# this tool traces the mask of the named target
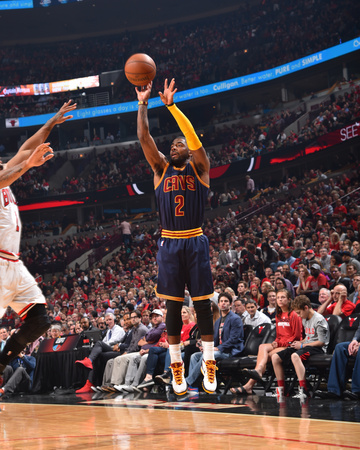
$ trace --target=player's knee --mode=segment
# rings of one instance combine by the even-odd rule
[[[18,342],[23,344],[24,346],[28,344],[26,343],[32,342],[46,332],[50,326],[51,322],[49,317],[46,312],[45,305],[43,304],[35,304],[29,311],[24,319],[24,322],[17,333],[15,338]]]
[[[278,363],[280,360],[280,356],[279,358],[278,353],[277,355],[276,353],[271,356],[272,363]]]
[[[181,315],[181,311],[183,304],[182,302],[170,300],[167,300],[167,307],[166,324],[167,332],[169,336],[179,336],[181,332],[182,324]]]
[[[296,362],[300,360],[300,358],[298,354],[297,353],[293,353],[291,356],[291,360],[292,362]]]

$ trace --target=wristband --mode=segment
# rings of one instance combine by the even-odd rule
[[[148,105],[148,101],[140,101],[139,100],[138,105],[143,105],[147,106]]]
[[[303,344],[301,342],[301,346],[300,349],[304,348],[303,347]]]
[[[166,105],[166,107],[170,107],[174,105],[174,102],[171,103]]]

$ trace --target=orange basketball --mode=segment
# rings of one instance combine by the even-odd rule
[[[135,86],[144,86],[153,80],[156,74],[156,67],[155,63],[151,57],[142,53],[138,53],[133,55],[126,61],[124,69],[126,78]]]

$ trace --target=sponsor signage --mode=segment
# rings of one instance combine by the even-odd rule
[[[99,75],[91,76],[68,80],[53,82],[13,86],[0,86],[0,97],[21,96],[29,96],[46,95],[54,93],[73,91],[80,89],[86,89],[98,87],[100,86]]]
[[[176,93],[174,99],[178,103],[237,89],[247,86],[258,84],[266,81],[279,79],[279,78],[322,63],[346,54],[356,51],[360,49],[360,37],[347,42],[316,53],[274,68],[244,76]],[[74,117],[72,120],[79,120],[111,115],[117,115],[137,111],[138,105],[137,101],[76,110],[72,113]],[[26,127],[41,125],[51,118],[53,114],[46,114],[37,116],[23,117],[19,118],[19,123],[13,126]],[[150,98],[148,106],[149,109],[159,107],[163,105],[160,98]]]

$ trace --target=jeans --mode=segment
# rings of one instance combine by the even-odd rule
[[[156,367],[159,361],[164,362],[167,349],[166,349],[162,347],[150,347],[147,362],[147,366],[146,373],[150,375],[154,375]]]
[[[333,357],[331,362],[330,371],[328,382],[328,390],[335,393],[340,396],[345,387],[346,381],[346,368],[349,358],[354,358],[351,356],[349,356],[348,347],[351,342],[344,342],[336,345]],[[352,392],[356,393],[360,393],[360,352],[359,350],[355,357],[355,363],[352,375]]]

